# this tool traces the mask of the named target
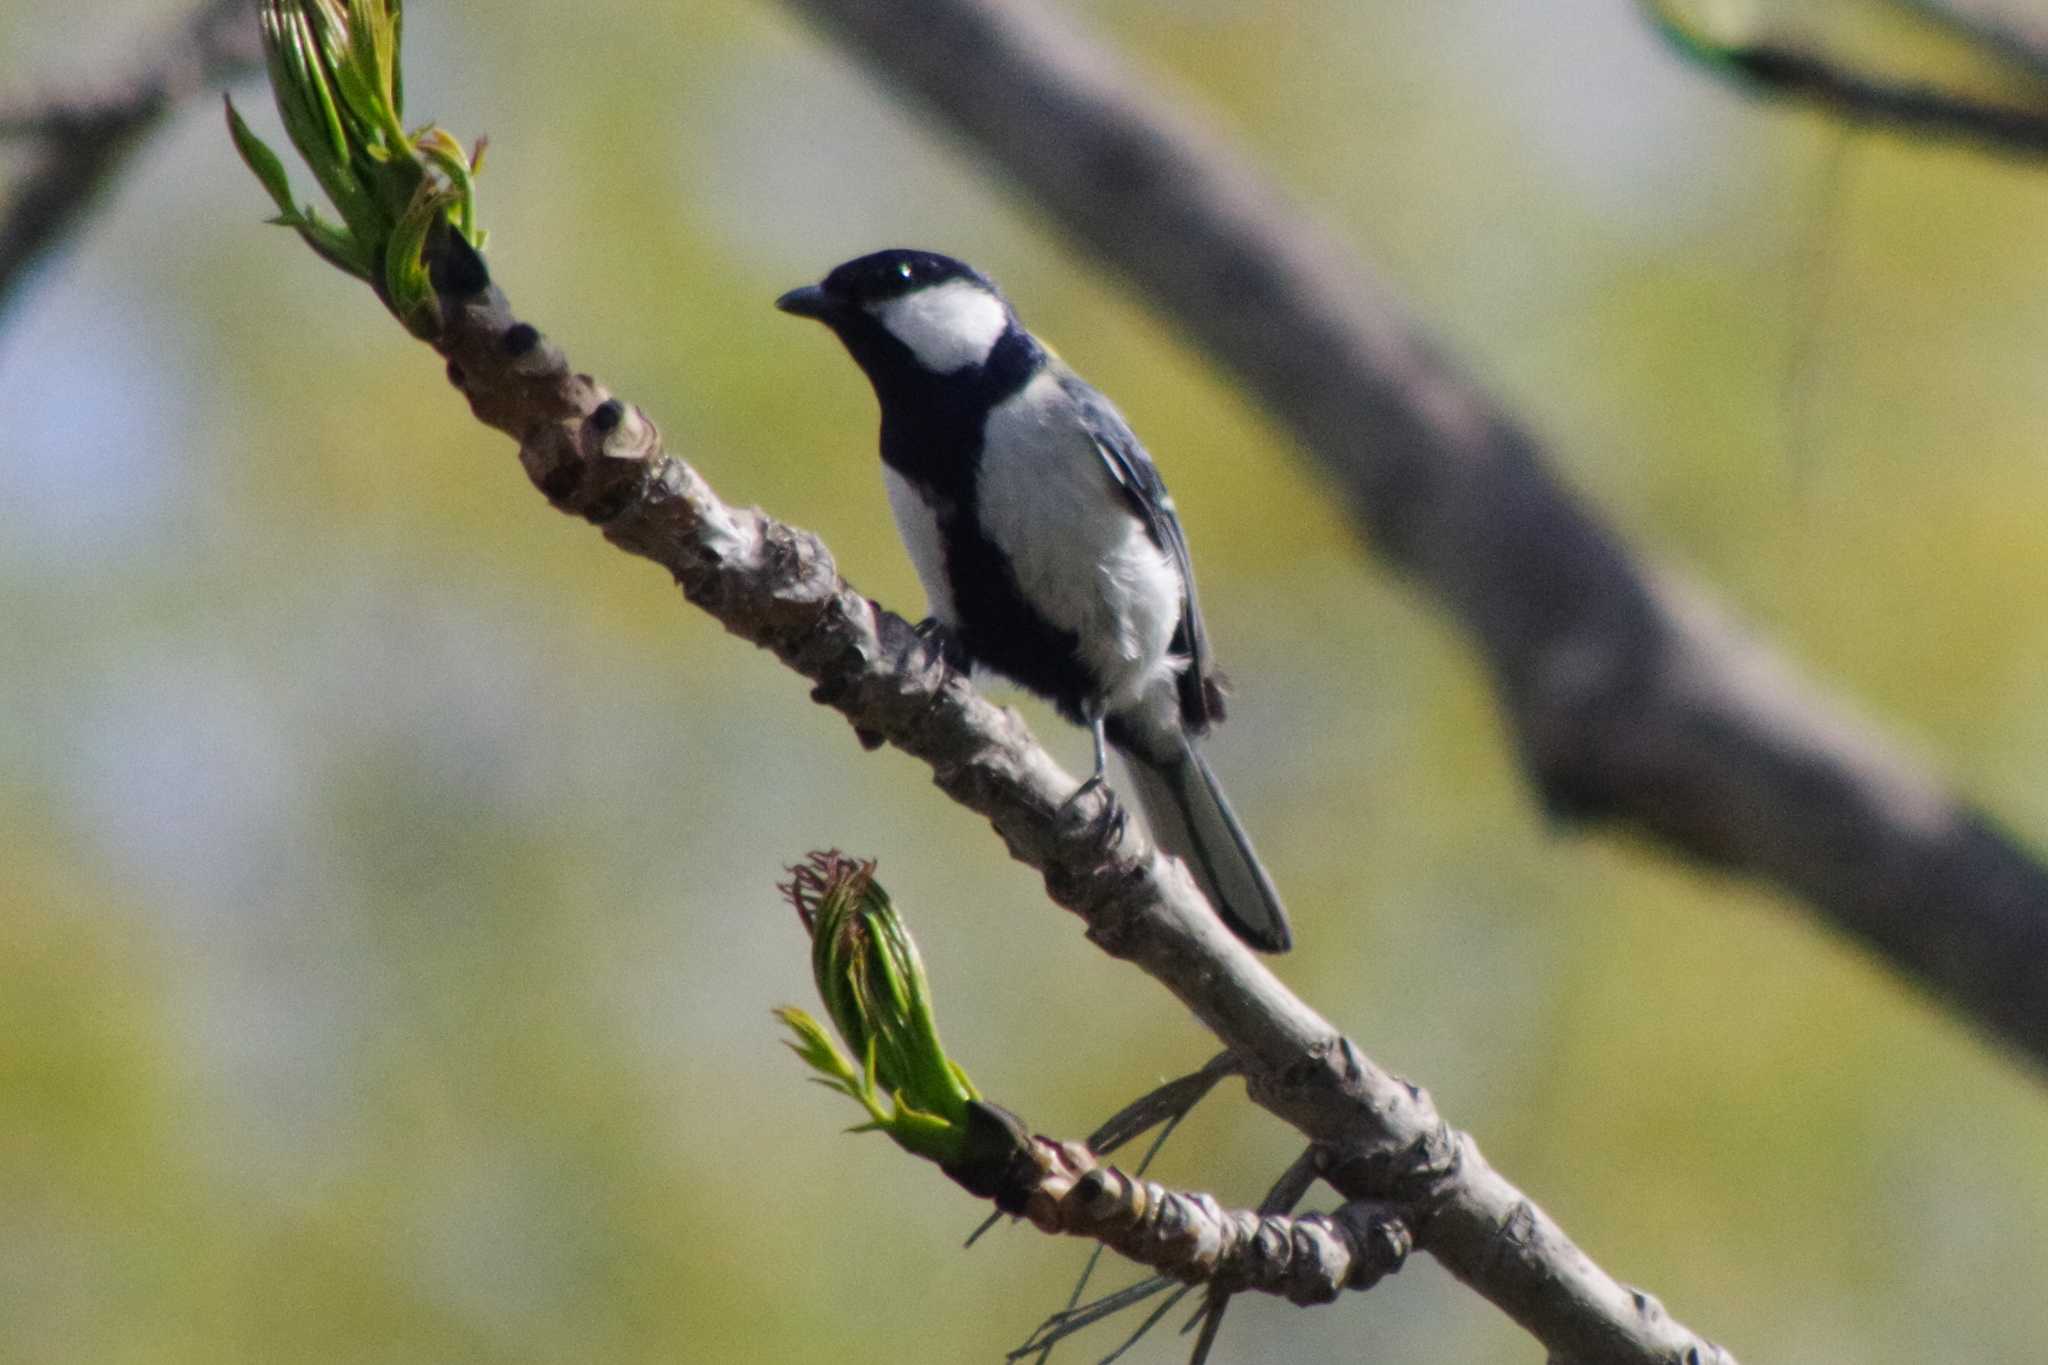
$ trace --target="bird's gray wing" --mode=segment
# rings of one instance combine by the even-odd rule
[[[1185,719],[1198,734],[1224,717],[1222,679],[1215,669],[1198,600],[1190,553],[1173,501],[1153,461],[1116,408],[1097,391],[1070,373],[1061,372],[1060,384],[1076,407],[1101,460],[1157,544],[1171,556],[1179,572],[1182,588],[1181,639],[1176,643],[1191,663],[1181,680],[1182,708]]]

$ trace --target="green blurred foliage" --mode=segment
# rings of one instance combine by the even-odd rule
[[[800,1083],[767,1009],[809,999],[805,939],[772,884],[806,848],[870,854],[914,912],[951,1046],[993,1098],[1068,1136],[1213,1046],[1169,999],[1091,949],[991,835],[899,754],[865,754],[796,679],[689,610],[666,581],[549,509],[376,302],[279,231],[206,106],[158,138],[0,335],[0,1193],[0,1358],[40,1361],[990,1360],[1060,1301],[1082,1250],[1013,1230],[961,1253],[974,1201],[880,1142],[843,1139],[844,1103]],[[855,582],[907,613],[920,607],[874,476],[871,398],[843,354],[768,301],[855,251],[901,242],[951,249],[1003,279],[1031,323],[1123,405],[1173,481],[1237,704],[1213,755],[1296,910],[1301,947],[1276,968],[1377,1057],[1412,1075],[1601,1261],[1753,1360],[2023,1359],[2048,1330],[2037,1274],[2048,1198],[2048,1100],[2037,1081],[1785,901],[1609,836],[1548,831],[1530,802],[1469,645],[1431,606],[1365,559],[1281,434],[942,135],[769,4],[592,3],[412,11],[408,109],[493,143],[482,191],[495,271],[522,311],[652,415],[723,493],[821,531]],[[2048,831],[2042,359],[2048,189],[2035,169],[1841,133],[1802,113],[1755,107],[1671,55],[1627,3],[1393,6],[1103,0],[1086,17],[1247,144],[1551,440],[1563,470],[1647,551],[1689,568],[1832,686],[2022,832]],[[1225,1359],[1538,1360],[1530,1340],[1422,1262],[1382,1288],[1326,1311],[1242,1303],[1224,1334]],[[0,10],[3,88],[111,68],[173,4]],[[1167,1153],[1165,1175],[1249,1201],[1296,1151],[1288,1132],[1226,1091]],[[1075,764],[1086,742],[1022,704]]]

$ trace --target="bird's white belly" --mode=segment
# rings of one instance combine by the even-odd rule
[[[929,614],[946,626],[957,626],[958,622],[952,591],[947,576],[945,553],[936,514],[910,480],[885,463],[882,467],[887,495],[898,531],[927,596]]]
[[[1083,429],[1075,423],[1054,375],[1044,373],[989,413],[976,504],[984,533],[1008,557],[1023,595],[1053,625],[1076,633],[1082,659],[1101,683],[1110,712],[1125,710],[1172,679],[1177,663],[1168,652],[1182,612],[1182,587],[1174,561],[1150,537]]]

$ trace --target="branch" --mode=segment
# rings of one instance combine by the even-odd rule
[[[1041,9],[994,0],[791,0],[832,36],[961,131],[1017,185],[1022,198],[1132,283],[1287,426],[1344,496],[1362,537],[1455,613],[1483,652],[1531,780],[1553,816],[1619,821],[1685,855],[1771,883],[1797,896],[1993,1035],[2048,1065],[2048,871],[1991,821],[1814,692],[1767,645],[1745,635],[1674,574],[1637,560],[1552,472],[1540,443],[1446,357],[1384,285],[1298,212],[1238,154],[1149,95],[1141,79]]]
[[[1653,1298],[1615,1282],[1438,1115],[1425,1091],[1382,1070],[1295,996],[1216,919],[1183,867],[1162,857],[1137,829],[1106,818],[1108,795],[1092,795],[1065,811],[1077,784],[1033,739],[1018,715],[989,704],[901,618],[880,608],[843,581],[818,538],[753,510],[725,505],[696,471],[667,452],[653,423],[589,376],[572,373],[562,353],[532,326],[516,321],[478,256],[452,231],[438,232],[429,254],[443,328],[433,343],[478,419],[516,439],[527,475],[558,509],[591,520],[615,546],[663,566],[695,605],[813,681],[812,698],[845,714],[858,735],[877,737],[928,763],[941,790],[988,819],[1017,858],[1040,871],[1054,900],[1086,921],[1089,939],[1165,984],[1238,1058],[1252,1098],[1296,1127],[1322,1150],[1321,1176],[1347,1200],[1396,1209],[1415,1246],[1429,1252],[1544,1342],[1554,1362],[1606,1362],[1731,1361],[1727,1354],[1666,1316]]]
[[[154,57],[125,77],[99,86],[0,103],[0,138],[38,141],[28,170],[0,204],[0,311],[4,311],[32,263],[59,245],[81,220],[86,209],[151,127],[183,98],[255,68],[260,60],[253,0],[209,0],[154,50]]]
[[[2048,75],[2048,17],[2035,0],[1905,0],[1914,9],[1927,14],[2044,75]]]
[[[1222,1292],[1261,1292],[1304,1306],[1332,1302],[1346,1289],[1365,1290],[1401,1268],[1410,1246],[1406,1211],[1373,1201],[1348,1202],[1333,1213],[1294,1215],[1225,1208],[1209,1193],[1173,1191],[1102,1162],[1083,1144],[1037,1136],[1028,1138],[1023,1174],[998,1198],[1044,1233],[1070,1235],[1100,1242],[1128,1258],[1185,1284],[1208,1284]]]
[[[1955,139],[2006,155],[2038,159],[2048,153],[2048,29],[1980,0],[1892,0],[1894,30],[1883,44],[1860,43],[1792,4],[1784,5],[1786,20],[1804,20],[1779,30],[1768,14],[1703,9],[1689,0],[1641,0],[1651,21],[1686,57],[1741,81],[1761,94],[1811,103],[1838,119],[1913,136]]]
[[[1168,1131],[1219,1079],[1240,1069],[1231,1055],[1167,1084],[1127,1108],[1084,1144],[1033,1135],[1012,1111],[983,1099],[963,1064],[942,1045],[932,982],[905,916],[876,878],[876,865],[833,851],[811,853],[780,887],[810,937],[813,980],[838,1039],[804,1009],[787,1005],[774,1011],[791,1034],[785,1041],[817,1083],[856,1102],[868,1119],[852,1131],[883,1133],[905,1151],[931,1162],[969,1192],[1049,1233],[1085,1237],[1185,1284],[1206,1283],[1220,1296],[1250,1290],[1284,1296],[1300,1305],[1331,1302],[1346,1288],[1364,1289],[1399,1268],[1410,1246],[1408,1229],[1395,1212],[1353,1204],[1333,1215],[1290,1216],[1316,1174],[1311,1160],[1296,1161],[1274,1195],[1257,1212],[1227,1210],[1211,1195],[1169,1189],[1102,1162],[1119,1131],[1160,1115]]]
[[[1723,1360],[1721,1353],[1600,1271],[1440,1118],[1420,1089],[1383,1072],[1282,986],[1210,910],[1188,873],[1117,819],[1107,790],[1075,796],[1075,784],[1033,740],[1018,717],[990,706],[906,623],[850,589],[815,536],[721,502],[697,473],[665,452],[654,424],[569,365],[534,326],[517,321],[482,260],[468,165],[453,137],[435,125],[407,133],[399,109],[397,0],[352,0],[345,23],[335,0],[265,0],[262,33],[287,134],[348,221],[342,226],[296,213],[288,222],[324,260],[366,281],[414,334],[433,343],[478,419],[516,438],[527,475],[557,507],[595,523],[616,546],[665,566],[694,603],[814,681],[813,697],[846,713],[863,742],[890,742],[929,763],[940,787],[990,820],[1018,857],[1041,871],[1053,898],[1084,917],[1091,939],[1165,983],[1228,1046],[1253,1098],[1302,1130],[1319,1153],[1318,1173],[1350,1202],[1377,1200],[1396,1210],[1410,1236],[1541,1338],[1557,1361]],[[784,1010],[800,1055],[904,1146],[949,1165],[959,1156],[975,1091],[962,1070],[941,1054],[913,943],[890,922],[870,868],[824,854],[787,891],[813,935],[813,967],[834,1022],[862,1058],[861,1070],[836,1055],[816,1022]],[[293,202],[285,168],[228,106],[229,133],[266,192],[281,204]],[[826,867],[847,874],[828,895]],[[1207,1312],[1206,1342],[1221,1318]]]

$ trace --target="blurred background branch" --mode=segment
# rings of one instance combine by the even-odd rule
[[[29,163],[0,194],[0,321],[34,262],[62,246],[108,180],[121,168],[131,150],[179,101],[255,70],[260,61],[254,0],[210,0],[152,47],[141,64],[126,72],[97,70],[77,74],[62,85],[0,102],[0,139],[31,145]]]
[[[790,0],[826,32],[971,140],[1039,212],[1137,288],[1285,423],[1339,493],[1365,541],[1457,615],[1489,662],[1531,778],[1549,811],[1564,821],[1621,820],[1685,855],[1783,886],[1990,1033],[2048,1068],[2048,870],[2020,843],[1798,677],[1769,646],[1732,626],[1698,589],[1634,554],[1553,472],[1541,442],[1443,352],[1387,286],[1299,211],[1240,154],[1159,97],[1106,49],[1031,0]]]
[[[2035,0],[1902,0],[1911,7],[1933,15],[2035,66],[2037,70],[2048,72],[2048,15]]]
[[[2029,19],[2003,0],[1812,0],[1803,4],[1732,6],[1709,0],[1641,0],[1651,20],[1680,51],[1708,68],[1739,79],[1761,94],[1809,102],[1835,118],[1914,136],[1959,139],[1991,151],[2035,159],[2048,154],[2048,42],[2038,14]]]

